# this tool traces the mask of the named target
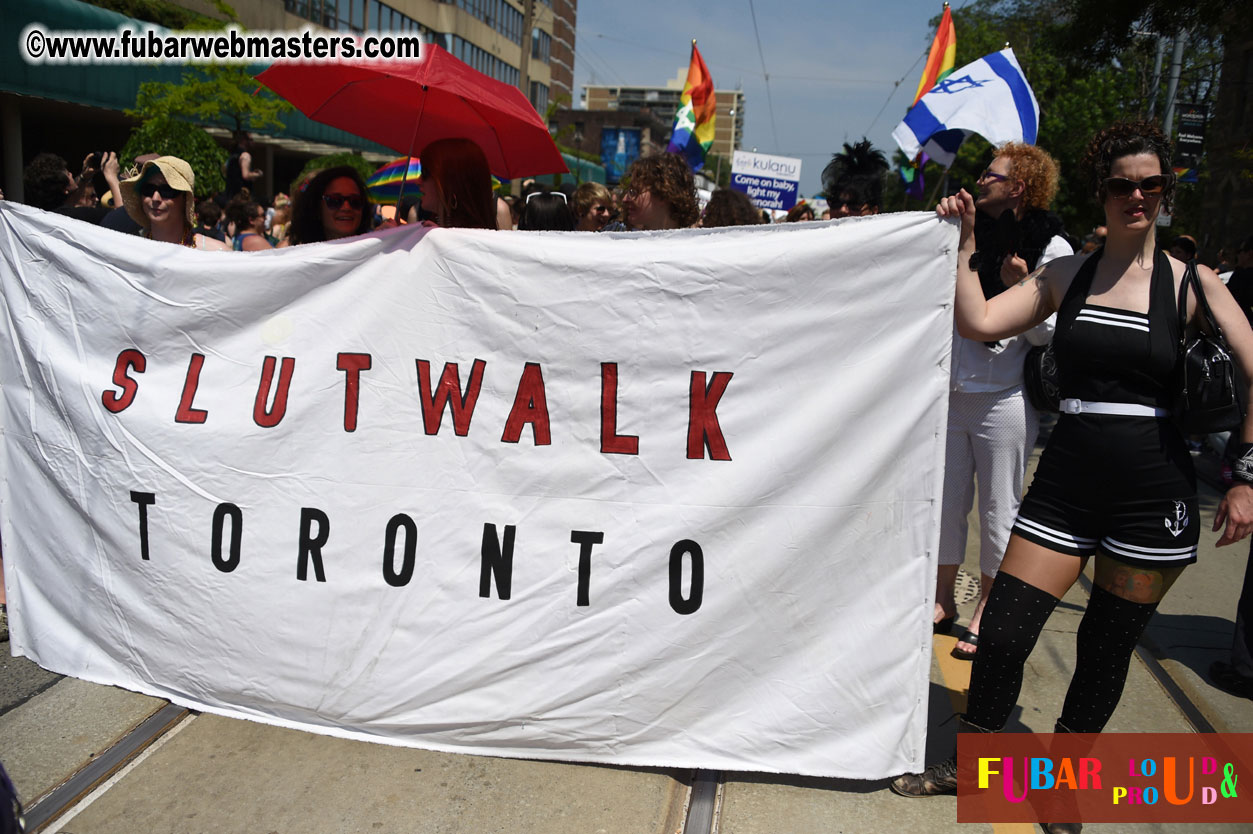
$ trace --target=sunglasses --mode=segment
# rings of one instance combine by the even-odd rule
[[[1008,176],[993,172],[986,168],[979,176],[978,181],[990,180],[995,182],[1002,181],[1007,181],[1011,178]]]
[[[160,185],[150,182],[141,185],[138,190],[140,195],[145,198],[150,198],[159,193],[164,200],[172,200],[182,193],[180,190],[176,189],[168,184]]]
[[[529,204],[530,201],[537,196],[553,196],[559,198],[563,203],[567,203],[567,196],[564,192],[556,191],[549,192],[537,191],[527,195],[525,202]]]
[[[855,199],[837,199],[835,200],[828,200],[828,208],[834,211],[846,207],[853,209],[858,209],[865,204]]]
[[[324,194],[322,199],[326,206],[332,210],[338,210],[346,203],[351,210],[361,210],[365,202],[360,194],[349,195],[333,194]]]
[[[1137,182],[1132,180],[1120,177],[1112,177],[1104,179],[1102,186],[1105,192],[1110,196],[1117,199],[1125,199],[1131,197],[1137,189],[1144,197],[1148,198],[1161,196],[1174,180],[1172,175],[1153,175]]]

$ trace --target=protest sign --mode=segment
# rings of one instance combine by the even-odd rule
[[[801,159],[768,155],[736,150],[733,156],[731,187],[746,194],[759,208],[785,211],[796,205],[799,186]]]
[[[609,235],[400,228],[353,239],[253,254],[205,252],[129,237],[12,203],[0,203],[0,287],[7,349],[0,351],[0,507],[14,650],[57,672],[144,692],[205,711],[353,738],[440,750],[545,759],[878,778],[922,765],[951,326],[955,226],[920,213],[771,228]]]

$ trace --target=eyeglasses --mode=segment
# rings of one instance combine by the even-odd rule
[[[622,193],[622,199],[636,199],[644,193],[648,189],[629,188]]]
[[[559,198],[561,202],[566,203],[567,201],[567,196],[564,192],[556,191],[549,192],[537,191],[527,195],[525,202],[529,204],[532,199],[538,196],[550,196]]]
[[[990,180],[994,182],[1001,181],[1007,181],[1011,178],[1007,175],[1004,175],[994,172],[989,169],[985,169],[980,175],[978,179],[979,182]]]
[[[1131,197],[1137,189],[1145,198],[1160,197],[1173,181],[1173,175],[1153,175],[1137,182],[1126,178],[1118,177],[1106,178],[1101,185],[1108,195],[1117,199],[1125,199]]]
[[[337,194],[324,194],[322,199],[326,206],[332,210],[338,210],[346,203],[351,210],[361,210],[364,204],[364,200],[360,194],[347,195]]]
[[[164,200],[172,200],[183,192],[167,184],[159,185],[152,182],[148,182],[141,185],[138,190],[141,196],[145,198],[150,198],[159,193]]]

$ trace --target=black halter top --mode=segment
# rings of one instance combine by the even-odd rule
[[[1172,405],[1172,384],[1178,359],[1179,329],[1173,275],[1168,256],[1157,251],[1150,281],[1150,301],[1148,314],[1090,304],[1087,299],[1103,248],[1093,253],[1077,272],[1058,311],[1053,347],[1058,367],[1061,397],[1088,401],[1139,404],[1170,409]]]

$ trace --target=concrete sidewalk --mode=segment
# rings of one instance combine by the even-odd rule
[[[684,830],[692,772],[591,766],[436,753],[338,739],[207,715],[188,715],[119,773],[44,830],[86,834],[155,832],[383,834],[387,832],[643,833],[676,834]],[[1203,533],[1200,559],[1171,590],[1142,642],[1151,658],[1134,657],[1125,693],[1108,729],[1119,732],[1191,732],[1199,722],[1220,731],[1253,731],[1253,701],[1223,694],[1205,680],[1210,661],[1225,658],[1248,545],[1215,550],[1215,535]],[[0,674],[0,755],[26,801],[41,796],[107,750],[138,723],[165,705],[156,699],[69,679],[56,679],[23,660],[8,658],[8,644],[0,644],[5,659]],[[1040,829],[1026,825],[958,825],[955,797],[908,800],[892,794],[883,783],[724,772],[713,827],[687,828],[688,834],[832,834],[836,832],[980,832],[1023,834]],[[1075,585],[1055,612],[1027,666],[1020,705],[1009,728],[1049,731],[1060,710],[1073,662],[1074,636],[1087,596],[1084,585]],[[971,664],[949,658],[954,636],[934,638],[929,759],[941,758],[953,748],[955,726],[946,720],[963,702]],[[1157,825],[1092,825],[1084,830],[1138,833],[1181,829]],[[1188,825],[1187,832],[1253,832],[1249,825]],[[1212,519],[1219,495],[1207,487],[1201,497],[1205,524]],[[977,553],[970,551],[965,570],[978,575]],[[963,624],[973,609],[973,598],[959,605]],[[1155,663],[1164,675],[1165,685],[1152,673]]]

